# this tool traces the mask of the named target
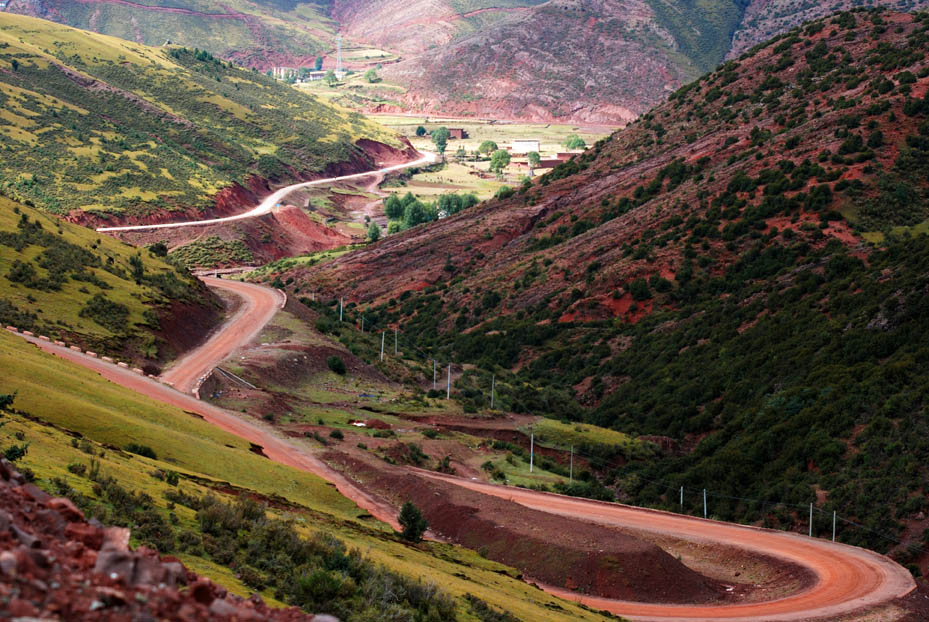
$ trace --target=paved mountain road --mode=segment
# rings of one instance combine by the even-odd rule
[[[316,180],[290,185],[276,191],[263,200],[258,206],[246,212],[232,216],[184,222],[141,225],[135,225],[97,228],[97,232],[113,232],[136,231],[219,224],[257,217],[270,213],[277,205],[281,201],[292,192],[303,188],[322,185],[361,178],[371,175],[387,173],[413,167],[432,164],[436,161],[436,154],[429,152],[421,152],[421,157],[417,160],[366,172]]]
[[[616,601],[572,593],[558,588],[547,588],[550,592],[637,620],[669,622],[762,622],[831,619],[891,601],[914,590],[915,584],[909,572],[890,560],[870,551],[817,539],[619,505],[495,485],[418,470],[422,476],[439,479],[483,493],[509,499],[530,508],[604,524],[649,531],[685,539],[714,542],[779,557],[809,568],[819,579],[811,588],[777,600],[729,605],[669,605]],[[395,510],[372,498],[354,483],[270,427],[202,401],[162,383],[104,361],[30,337],[26,337],[42,349],[96,371],[108,379],[147,396],[203,416],[205,420],[262,447],[268,458],[318,475],[334,483],[339,491],[376,517],[396,527]],[[178,361],[167,374],[179,388],[194,387],[207,368],[219,363],[237,347],[252,339],[272,316],[282,301],[280,293],[260,286],[210,278],[208,284],[246,298],[246,304],[203,345]]]

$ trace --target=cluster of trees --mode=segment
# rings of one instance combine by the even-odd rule
[[[441,215],[450,216],[480,203],[477,197],[474,193],[461,194],[453,193],[440,195],[435,203],[424,203],[416,198],[412,193],[408,193],[401,197],[396,194],[392,195],[385,200],[385,213],[389,221],[388,228],[388,234],[404,230],[426,222],[437,220]],[[372,231],[377,225],[373,223],[369,230],[369,239],[372,239]],[[380,230],[378,226],[376,237],[372,241],[380,238]]]
[[[574,150],[586,148],[586,142],[580,137],[576,134],[569,134],[565,139],[562,144],[566,149]]]

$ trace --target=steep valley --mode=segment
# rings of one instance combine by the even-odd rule
[[[0,617],[31,619],[298,620],[308,622],[602,622],[606,620],[921,622],[929,617],[929,423],[929,346],[929,13],[923,0],[886,0],[875,9],[797,0],[412,0],[248,3],[10,0],[0,26],[0,397]],[[295,86],[262,72],[269,66],[332,64],[331,38],[342,32],[346,67],[358,73]],[[130,40],[10,13],[30,12]]]
[[[491,371],[497,374],[497,407],[518,412],[545,412],[669,440],[691,451],[667,453],[662,460],[603,469],[604,479],[624,498],[671,508],[678,488],[716,490],[715,516],[777,526],[796,525],[804,516],[788,509],[815,500],[824,513],[834,509],[867,528],[840,528],[850,541],[896,552],[899,560],[925,572],[923,493],[927,475],[918,464],[923,435],[919,341],[914,335],[922,319],[926,220],[927,24],[923,15],[860,12],[841,14],[792,31],[677,92],[636,123],[513,194],[435,224],[412,229],[324,264],[294,268],[279,277],[318,299],[346,298],[354,322],[363,314],[371,326],[396,326],[424,355],[483,369],[457,385],[462,402],[474,409],[486,408]],[[865,500],[875,495],[899,509],[890,515]],[[897,458],[892,442],[908,446],[907,458]],[[747,496],[758,501],[737,504],[725,498]],[[763,502],[788,505],[772,513]]]

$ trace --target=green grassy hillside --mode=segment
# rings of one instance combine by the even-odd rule
[[[328,8],[326,2],[304,2],[271,0],[258,2],[198,0],[179,2],[158,1],[137,3],[99,2],[82,2],[75,0],[46,0],[42,2],[21,2],[13,4],[8,10],[52,20],[72,26],[149,45],[161,45],[169,40],[178,45],[206,49],[226,58],[236,58],[262,68],[275,64],[291,65],[295,61],[312,60],[316,54],[324,53],[334,47],[335,26],[326,16]]]
[[[701,72],[710,71],[720,63],[730,49],[731,37],[751,0],[648,0],[647,4],[654,11],[657,24],[673,35],[679,52]]]
[[[0,408],[0,451],[26,447],[16,466],[29,469],[41,487],[76,499],[89,515],[133,528],[133,544],[147,544],[176,555],[190,567],[238,593],[261,592],[266,599],[305,607],[309,611],[334,613],[347,621],[381,620],[386,607],[397,616],[422,614],[421,621],[485,621],[474,598],[515,616],[506,620],[597,621],[605,618],[549,595],[515,578],[515,571],[454,546],[432,543],[410,546],[365,514],[320,478],[280,465],[249,451],[248,443],[178,409],[162,405],[113,385],[91,372],[44,353],[15,336],[0,331],[0,397],[13,396],[12,408]],[[293,536],[305,538],[307,545],[296,545]]]
[[[83,344],[101,353],[144,357],[154,361],[171,356],[175,346],[181,345],[172,336],[162,333],[163,325],[173,324],[182,308],[190,326],[205,328],[218,318],[218,307],[213,296],[198,280],[145,250],[139,250],[80,226],[65,222],[56,217],[0,197],[0,323]]]
[[[27,17],[3,14],[0,19],[0,135],[3,139],[0,189],[10,197],[59,214],[81,209],[103,217],[110,215],[137,217],[161,210],[202,209],[213,206],[216,193],[237,183],[246,186],[251,178],[287,180],[324,170],[327,165],[363,156],[353,143],[362,138],[391,142],[389,134],[356,115],[323,104],[261,74],[230,65],[204,52],[176,47],[152,48]]]

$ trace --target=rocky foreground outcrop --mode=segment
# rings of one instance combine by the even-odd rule
[[[36,620],[174,620],[187,622],[213,620],[243,621],[334,622],[332,616],[312,616],[294,608],[270,609],[257,594],[246,600],[187,570],[181,563],[144,547],[129,549],[129,529],[103,526],[92,520],[88,522],[80,510],[68,499],[51,497],[14,470],[8,461],[0,459],[0,604],[0,617]]]

